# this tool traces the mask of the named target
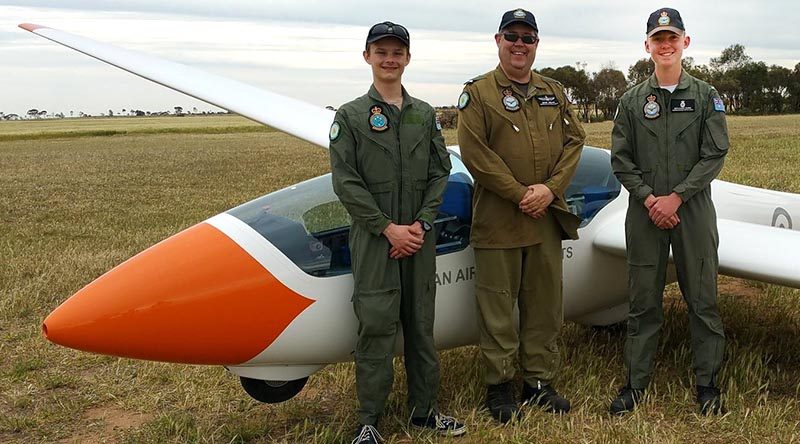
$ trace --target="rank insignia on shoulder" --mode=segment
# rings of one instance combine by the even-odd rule
[[[654,119],[660,117],[660,106],[657,101],[657,97],[653,94],[646,97],[647,101],[643,108],[644,113],[644,117],[648,119]]]
[[[338,122],[334,121],[330,127],[329,136],[330,141],[332,142],[339,138],[340,130],[340,125]]]
[[[535,97],[538,102],[539,106],[559,106],[559,101],[555,95],[539,95]]]
[[[724,103],[722,99],[718,97],[714,97],[713,99],[714,109],[716,112],[725,112],[725,107]]]
[[[459,110],[462,110],[466,108],[470,102],[471,96],[470,98],[470,94],[466,91],[463,91],[465,92],[462,92],[458,99],[458,104],[457,106]]]
[[[373,105],[370,110],[371,114],[369,118],[369,123],[372,131],[382,132],[388,129],[388,120],[386,116],[382,114],[382,108],[377,105]]]
[[[441,131],[442,130],[442,126],[438,115],[436,115],[435,118],[435,126],[437,131]]]
[[[502,98],[502,102],[504,107],[507,111],[514,112],[518,111],[520,108],[520,104],[518,99],[513,95],[513,91],[509,88],[507,88],[502,91],[504,97]]]

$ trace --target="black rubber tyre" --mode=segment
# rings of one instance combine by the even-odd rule
[[[298,394],[304,387],[308,379],[308,377],[290,381],[268,381],[243,377],[240,377],[241,384],[245,391],[255,400],[266,403],[278,403],[286,401]]]

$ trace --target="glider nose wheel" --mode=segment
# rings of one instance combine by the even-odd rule
[[[278,403],[286,401],[292,398],[300,392],[306,384],[308,377],[290,381],[279,381],[263,380],[244,377],[240,377],[241,384],[245,391],[253,398],[258,401],[266,403]]]

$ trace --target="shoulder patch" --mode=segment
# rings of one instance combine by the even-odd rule
[[[458,104],[457,106],[459,110],[462,110],[466,108],[469,104],[471,99],[470,95],[467,91],[463,91],[459,97],[458,100]]]
[[[331,125],[329,133],[329,138],[331,142],[335,141],[339,137],[341,128],[339,123],[335,121]]]
[[[713,97],[714,110],[717,112],[725,112],[725,107],[724,103],[722,99],[718,97]]]

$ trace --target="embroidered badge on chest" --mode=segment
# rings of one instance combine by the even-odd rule
[[[513,91],[508,88],[503,90],[503,96],[504,96],[502,100],[504,107],[507,111],[514,112],[520,110],[520,104],[518,99],[513,95]]]
[[[386,116],[382,113],[382,109],[379,105],[374,105],[370,110],[371,114],[369,118],[369,122],[371,130],[378,132],[382,132],[388,129],[388,120]]]
[[[559,106],[559,101],[555,95],[539,95],[535,97],[539,105],[543,107],[546,106]]]
[[[694,112],[696,107],[695,106],[695,99],[670,99],[670,108],[671,112]]]
[[[646,97],[647,101],[643,108],[644,113],[644,117],[648,119],[654,119],[660,117],[660,106],[657,101],[657,97],[652,94]]]

